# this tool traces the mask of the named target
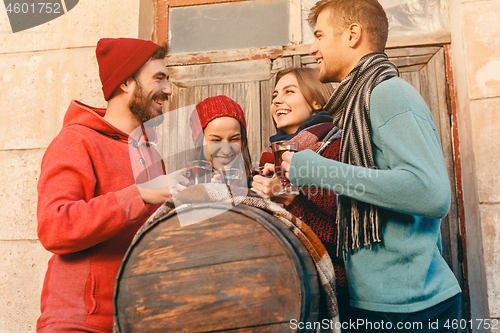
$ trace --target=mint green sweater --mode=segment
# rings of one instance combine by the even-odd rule
[[[380,212],[383,242],[347,255],[345,260],[352,306],[372,311],[408,313],[426,309],[446,300],[460,292],[460,288],[454,275],[441,255],[440,219],[448,213],[450,202],[450,186],[438,135],[430,112],[421,96],[411,85],[397,77],[382,82],[373,89],[370,99],[370,116],[374,156],[377,170],[353,166],[324,158],[309,149],[295,154],[291,160],[290,179],[295,186],[318,186],[381,207]]]

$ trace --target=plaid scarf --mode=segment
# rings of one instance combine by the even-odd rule
[[[333,118],[324,111],[322,110],[310,116],[300,125],[295,133],[288,134],[281,129],[278,129],[277,133],[269,138],[269,141],[272,143],[278,141],[291,140],[300,133],[304,131],[304,130],[308,130],[316,125],[320,124],[329,123],[333,128]]]
[[[377,168],[374,161],[369,113],[369,106],[371,91],[378,84],[385,80],[400,75],[396,65],[389,61],[386,53],[376,52],[364,56],[344,80],[340,84],[324,108],[326,112],[332,116],[335,124],[343,130],[340,155],[340,161],[347,164],[369,168]],[[337,226],[338,230],[337,255],[344,255],[350,251],[382,242],[379,214],[376,206],[344,196],[338,196],[338,203]]]

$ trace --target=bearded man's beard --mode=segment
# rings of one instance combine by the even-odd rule
[[[129,107],[131,112],[135,116],[138,121],[146,127],[153,127],[157,126],[162,123],[164,118],[163,114],[163,110],[159,110],[159,115],[156,115],[152,108],[152,101],[155,97],[160,96],[165,96],[165,94],[160,93],[156,94],[149,100],[144,96],[141,84],[135,79],[136,87],[133,99]],[[167,95],[165,101],[168,97]]]

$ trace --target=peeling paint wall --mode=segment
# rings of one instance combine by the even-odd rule
[[[106,0],[85,0],[78,3],[76,7],[64,15],[40,26],[16,33],[12,33],[4,6],[0,4],[0,162],[0,270],[0,333],[35,332],[37,319],[40,313],[40,293],[48,261],[51,255],[38,242],[36,232],[36,208],[37,194],[36,189],[42,156],[47,146],[61,129],[63,116],[72,98],[100,107],[105,106],[102,94],[95,54],[95,46],[101,37],[137,37],[148,38],[152,33],[151,13],[147,15],[141,11],[153,11],[152,0]],[[140,25],[140,17],[148,18],[147,24]]]
[[[496,97],[500,97],[500,62],[498,50],[500,51],[500,1],[468,1],[463,3],[464,19],[464,33],[468,65],[468,70],[470,85],[470,96],[472,100]]]

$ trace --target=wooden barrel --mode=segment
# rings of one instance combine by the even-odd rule
[[[239,204],[228,211],[227,205],[199,203],[193,207],[177,210],[177,214],[168,215],[153,227],[142,233],[125,257],[118,275],[115,296],[115,320],[120,332],[226,332],[307,332],[307,330],[292,330],[291,320],[314,322],[318,319],[319,291],[318,274],[309,253],[297,237],[276,218],[264,211]],[[181,227],[179,221],[179,215],[184,223],[191,218],[200,220],[200,216],[214,215],[214,210],[220,210],[221,214],[204,221]]]

